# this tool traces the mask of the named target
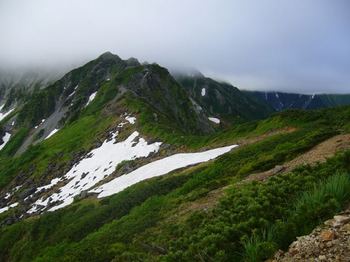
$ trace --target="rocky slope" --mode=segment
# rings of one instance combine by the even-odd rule
[[[198,72],[194,74],[174,74],[177,81],[187,89],[192,99],[198,104],[199,108],[209,115],[213,117],[225,119],[235,123],[248,120],[259,119],[266,117],[273,112],[272,108],[264,103],[260,103],[254,99],[242,92],[237,88],[227,83],[216,81],[210,78],[205,77],[200,73]]]
[[[20,145],[16,151],[16,155],[23,153],[30,145],[41,142],[53,132],[76,120],[87,110],[87,106],[97,97],[98,105],[95,105],[95,110],[113,110],[117,107],[122,107],[126,103],[140,106],[144,104],[148,109],[148,115],[150,121],[162,122],[170,128],[178,129],[184,132],[194,132],[207,133],[213,131],[213,126],[204,113],[198,110],[187,94],[186,90],[176,82],[167,70],[155,64],[149,65],[141,65],[136,59],[122,60],[117,56],[110,53],[105,53],[95,60],[66,74],[62,78],[46,88],[35,91],[19,104],[10,103],[8,98],[0,111],[5,116],[9,115],[8,119],[2,119],[2,129],[8,130],[13,136],[25,128],[25,134]],[[17,112],[10,114],[15,108]],[[109,106],[113,104],[113,108]]]
[[[39,72],[29,71],[25,73],[13,72],[0,71],[0,104],[4,105],[3,109],[7,109],[13,107],[17,104],[21,104],[27,99],[29,95],[33,93],[34,91],[42,89],[48,86],[52,83],[57,80],[61,77],[61,73],[57,72],[55,73],[43,72]]]
[[[271,261],[276,262],[308,261],[318,261],[343,262],[350,261],[350,209],[348,209],[336,215],[332,219],[325,221],[323,225],[321,225],[312,231],[309,235],[298,237],[296,241],[291,244],[287,252],[279,251]]]
[[[289,109],[314,109],[327,108],[331,107],[349,105],[350,103],[350,95],[348,94],[341,95],[329,94],[316,94],[312,95],[298,94],[278,92],[271,92],[249,91],[244,91],[244,93],[262,103],[273,108],[276,111],[281,111]]]

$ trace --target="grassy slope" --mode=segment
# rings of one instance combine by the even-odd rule
[[[102,86],[94,102],[82,113],[80,119],[68,125],[49,140],[31,147],[19,157],[11,157],[27,134],[29,130],[26,128],[21,128],[0,153],[0,188],[10,182],[12,178],[20,172],[29,173],[35,166],[34,176],[39,176],[43,174],[49,163],[65,164],[71,159],[73,155],[82,150],[86,150],[91,147],[93,142],[116,120],[117,116],[103,114],[101,110],[105,104],[115,96],[117,92],[109,83]]]
[[[187,218],[177,217],[177,206],[204,196],[212,190],[228,185],[233,185],[251,172],[265,170],[292,158],[325,139],[339,132],[350,132],[350,108],[335,109],[302,113],[298,111],[285,112],[258,123],[247,124],[214,136],[206,136],[196,137],[183,135],[179,137],[177,132],[169,134],[168,128],[147,123],[147,114],[140,113],[140,121],[144,121],[143,131],[149,135],[155,135],[163,140],[177,144],[183,143],[189,148],[195,148],[232,143],[239,137],[253,136],[287,126],[293,126],[299,128],[296,132],[276,135],[258,143],[243,147],[221,157],[214,162],[203,164],[196,168],[183,171],[173,175],[157,178],[137,184],[118,194],[100,201],[90,199],[78,202],[71,206],[54,213],[45,214],[37,218],[31,218],[2,229],[0,233],[1,260],[26,261],[36,260],[41,261],[61,260],[76,261],[104,261],[114,259],[131,260],[165,258],[169,260],[189,260],[194,257],[205,260],[214,259],[222,260],[239,259],[250,254],[248,250],[257,250],[260,257],[265,257],[278,247],[287,245],[298,232],[293,229],[302,221],[310,228],[315,223],[314,216],[292,221],[290,227],[279,229],[281,219],[290,219],[290,214],[294,207],[293,201],[288,205],[284,204],[293,199],[297,200],[300,192],[312,190],[313,185],[334,174],[334,170],[349,171],[349,154],[338,157],[326,164],[313,169],[307,168],[301,169],[294,174],[275,179],[266,184],[248,185],[238,189],[233,188],[222,198],[222,204],[211,213],[197,212]],[[83,129],[92,137],[89,127],[97,125],[87,115],[54,138],[47,141],[51,149],[44,154],[39,150],[37,154],[44,158],[56,150],[61,150],[67,146],[74,147],[71,140]],[[265,241],[263,232],[274,226],[278,228],[275,239]],[[340,208],[344,200],[325,201],[325,207],[330,207],[332,211]],[[323,218],[330,214],[321,210],[315,210],[316,217]],[[253,235],[259,235],[261,242],[250,240]],[[17,163],[30,159],[27,155]],[[134,109],[141,105],[137,103],[132,105]],[[98,105],[98,98],[92,105]],[[101,128],[106,126],[100,123]]]

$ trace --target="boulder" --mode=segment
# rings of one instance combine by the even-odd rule
[[[326,242],[324,241],[330,241],[334,239],[335,239],[335,233],[331,230],[325,230],[321,232],[320,236],[322,240],[322,241]]]

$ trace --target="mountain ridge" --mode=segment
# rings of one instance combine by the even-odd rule
[[[134,58],[126,60],[110,53],[105,53],[94,60],[65,74],[62,78],[47,87],[38,90],[1,112],[0,129],[0,205],[0,261],[263,261],[273,256],[276,251],[287,247],[297,236],[308,234],[317,224],[318,219],[330,218],[350,201],[350,140],[350,106],[314,110],[292,109],[276,112],[271,107],[227,84],[196,74],[179,79],[157,64],[141,64]]]

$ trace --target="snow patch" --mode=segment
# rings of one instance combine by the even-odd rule
[[[202,96],[205,96],[206,94],[206,89],[204,88],[202,88],[201,93]]]
[[[2,138],[3,142],[4,143],[0,145],[0,150],[2,150],[9,141],[11,137],[11,134],[6,132],[4,136]]]
[[[7,211],[11,208],[13,208],[17,206],[18,204],[18,202],[14,203],[8,206],[1,208],[0,209],[0,214]]]
[[[152,162],[141,167],[128,174],[123,175],[114,179],[107,183],[90,191],[94,193],[99,193],[98,198],[106,197],[117,193],[139,182],[150,178],[164,175],[168,173],[177,169],[196,164],[208,161],[214,159],[219,156],[228,152],[239,145],[232,145],[197,153],[183,153],[177,154]]]
[[[49,133],[49,134],[45,139],[45,140],[49,138],[55,134],[55,133],[59,131],[59,129],[54,129],[54,130]]]
[[[75,93],[77,91],[73,91],[67,98],[68,98],[72,97]],[[75,89],[74,88],[74,90],[75,90]]]
[[[11,193],[6,193],[5,197],[3,198],[6,200],[10,198],[11,197]]]
[[[208,117],[208,119],[216,124],[220,124],[221,120],[220,122],[220,119],[213,117]]]
[[[93,92],[95,93],[92,93],[89,97],[87,104],[84,106],[86,107],[95,99],[97,92]]]
[[[124,117],[125,120],[129,122],[123,122],[122,122],[118,124],[119,129],[120,128],[129,123],[133,125],[133,123],[134,125],[136,121],[136,117],[134,117],[127,114],[129,113],[125,113],[123,114],[119,117]]]
[[[55,178],[51,180],[50,184],[40,187],[37,188],[35,192],[36,193],[41,192],[39,191],[49,189],[56,185],[60,180],[61,182],[61,179],[59,178]]]
[[[1,106],[0,107],[0,121],[1,121],[7,117],[8,115],[14,111],[14,108],[8,111],[9,112],[1,113],[2,108],[3,110],[4,105],[3,105]]]
[[[136,120],[136,117],[126,116],[125,119],[126,120],[131,124],[135,124]]]
[[[40,210],[41,206],[45,207],[56,201],[61,201],[58,205],[52,207],[49,211],[53,211],[64,207],[72,203],[75,196],[79,195],[82,191],[86,191],[94,186],[99,182],[113,173],[118,164],[119,164],[123,161],[132,160],[142,157],[147,157],[150,153],[159,151],[161,143],[159,142],[148,144],[143,138],[139,137],[139,133],[135,131],[125,140],[121,142],[117,142],[117,138],[118,132],[114,134],[111,140],[105,140],[101,146],[93,150],[82,160],[73,166],[69,172],[61,178],[57,180],[52,180],[50,184],[40,188],[50,188],[60,181],[68,180],[69,182],[60,188],[57,192],[52,194],[48,197],[46,199],[42,198],[36,201],[32,207],[27,213],[33,213]]]
[[[40,125],[44,123],[46,119],[42,119],[40,123],[36,126],[33,128],[37,129]]]
[[[19,190],[23,185],[18,185],[20,186],[16,186],[14,189],[15,192]]]

